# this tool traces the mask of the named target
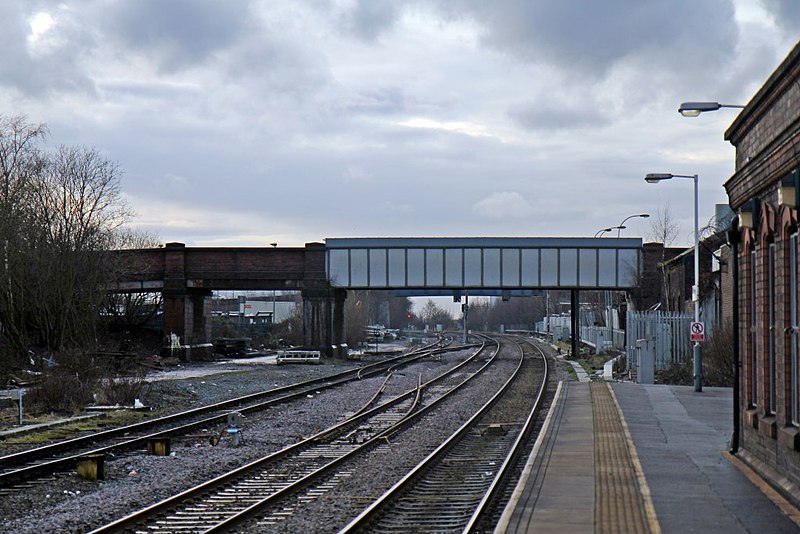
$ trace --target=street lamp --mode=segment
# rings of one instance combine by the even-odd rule
[[[699,208],[698,185],[698,175],[682,175],[667,173],[652,173],[646,175],[645,180],[649,183],[656,183],[674,178],[686,178],[694,180],[694,219],[695,227],[694,238],[695,242],[694,247],[694,283],[692,289],[692,299],[694,304],[695,318],[696,323],[700,323],[699,280],[699,227],[698,212]],[[702,392],[702,358],[700,342],[696,340],[693,347],[693,358],[694,388],[696,392]]]
[[[594,237],[602,237],[604,233],[609,232],[610,232],[614,229],[618,229],[618,231],[627,228],[624,226],[615,226],[606,228],[597,231]]]
[[[684,102],[679,107],[678,112],[685,117],[696,117],[704,112],[715,111],[721,108],[744,108],[745,106],[741,105],[723,104],[716,102]]]
[[[607,228],[601,229],[596,232],[594,236],[595,238],[600,237],[605,233],[608,232],[612,231],[612,228],[608,227],[610,228]]]
[[[650,215],[646,213],[641,213],[643,214],[637,214],[631,215],[627,217],[617,226],[618,230],[618,234],[617,237],[621,237],[620,236],[621,229],[625,229],[624,223],[630,219],[635,218],[648,218],[651,216]]]

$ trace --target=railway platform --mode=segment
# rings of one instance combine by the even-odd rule
[[[626,382],[609,384],[602,382],[562,382],[540,437],[529,458],[521,480],[495,531],[499,533],[557,532],[588,533],[661,533],[709,532],[742,533],[768,532],[775,533],[800,532],[800,513],[727,451],[732,431],[732,390],[727,388],[707,388],[698,393],[690,386],[642,385]]]

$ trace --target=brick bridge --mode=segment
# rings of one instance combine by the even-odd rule
[[[166,337],[173,333],[179,337],[187,358],[206,352],[210,338],[210,298],[213,290],[300,290],[303,300],[304,345],[318,348],[330,354],[344,343],[344,305],[346,289],[332,288],[326,278],[326,246],[321,243],[308,243],[304,248],[188,248],[182,243],[168,243],[162,248],[115,251],[119,267],[118,281],[109,289],[120,292],[161,292],[164,300],[164,332]]]

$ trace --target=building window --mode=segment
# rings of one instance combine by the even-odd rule
[[[757,359],[756,355],[757,337],[757,318],[756,295],[756,252],[751,250],[750,257],[749,303],[750,321],[750,358],[749,372],[747,377],[748,381],[749,403],[751,407],[757,406]]]
[[[768,336],[767,389],[767,413],[774,414],[776,405],[776,361],[775,318],[776,320],[775,305],[776,298],[775,289],[775,243],[770,243],[768,250],[768,263],[767,267],[768,275],[768,327],[767,332]]]
[[[795,233],[790,236],[789,245],[789,262],[788,260],[789,274],[790,330],[789,329],[790,345],[790,359],[789,363],[790,383],[790,403],[791,421],[793,425],[800,426],[800,393],[798,389],[798,288],[797,280],[798,268],[797,256],[798,236],[799,234]]]

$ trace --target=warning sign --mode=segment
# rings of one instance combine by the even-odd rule
[[[692,322],[690,329],[690,342],[704,342],[704,323],[700,322]]]

